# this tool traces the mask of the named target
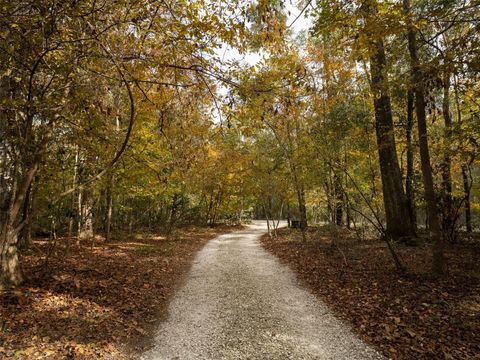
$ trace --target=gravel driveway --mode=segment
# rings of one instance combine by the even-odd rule
[[[299,286],[293,272],[262,248],[258,240],[266,231],[266,223],[254,222],[248,229],[220,236],[212,240],[198,253],[185,284],[175,295],[169,307],[169,317],[158,330],[155,347],[141,357],[145,360],[164,359],[382,359],[384,358],[354,335],[349,328],[334,317],[328,308],[311,294]]]

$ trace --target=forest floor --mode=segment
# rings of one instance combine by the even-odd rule
[[[58,239],[58,243],[45,265],[46,254],[50,252],[51,245],[46,239],[37,239],[23,260],[27,280],[25,284],[10,291],[0,293],[0,359],[124,359],[148,346],[159,323],[165,316],[168,303],[173,291],[185,276],[196,253],[211,239],[220,234],[229,232],[240,227],[219,226],[214,228],[204,228],[190,227],[175,231],[169,236],[141,233],[136,234],[132,237],[120,236],[106,245],[99,236],[91,248],[91,241],[72,246],[67,250],[64,239]]]
[[[308,229],[307,241],[303,242],[300,232],[292,229],[279,229],[278,238],[262,237],[262,244],[292,268],[303,283],[328,305],[368,343],[373,345],[386,356],[395,359],[480,359],[480,262],[479,239],[465,239],[447,251],[449,276],[443,280],[434,279],[429,273],[430,259],[430,245],[425,244],[415,247],[397,246],[397,251],[410,272],[404,278],[396,272],[391,258],[384,242],[374,238],[359,239],[354,232],[323,227]],[[332,239],[336,239],[336,245],[332,245]]]

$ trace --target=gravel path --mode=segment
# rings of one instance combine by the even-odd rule
[[[166,359],[337,359],[383,359],[378,353],[352,334],[349,328],[336,319],[324,304],[298,285],[293,272],[262,248],[258,240],[266,231],[266,223],[256,222],[244,230],[220,236],[212,240],[198,253],[185,284],[175,295],[169,307],[169,317],[158,330],[155,347],[141,357],[145,360]]]

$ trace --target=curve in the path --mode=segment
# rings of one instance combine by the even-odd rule
[[[169,318],[159,327],[154,348],[142,356],[143,360],[177,359],[351,359],[382,359],[384,358],[354,335],[347,326],[336,319],[324,304],[298,285],[294,273],[259,245],[259,237],[267,231],[264,222],[256,222],[244,230],[220,236],[210,241],[197,255],[185,284],[175,295],[169,307]]]

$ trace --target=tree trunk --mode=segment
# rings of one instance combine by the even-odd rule
[[[133,223],[134,219],[133,210],[130,210],[128,217],[128,236],[130,239],[133,235]]]
[[[93,195],[91,189],[84,189],[79,193],[81,194],[80,209],[80,217],[78,233],[78,239],[81,240],[91,239],[94,235],[93,230],[93,212],[92,214],[93,206]]]
[[[274,218],[273,221],[274,236],[276,238],[278,235],[277,231],[280,222],[283,217],[284,200],[282,200],[279,212],[278,218],[276,223]]]
[[[387,236],[397,240],[414,236],[414,230],[407,204],[407,199],[403,190],[402,175],[399,167],[394,134],[394,128],[385,66],[386,62],[383,41],[380,39],[375,41],[375,45],[374,54],[371,58],[371,76],[372,80],[371,85],[374,98],[374,103],[376,123],[376,133],[385,209],[386,221],[386,228]]]
[[[28,190],[38,169],[39,161],[34,161],[30,168],[26,171],[24,176],[16,179],[13,184],[10,198],[11,202],[6,214],[6,218],[2,218],[2,222],[0,230],[0,289],[12,285],[19,285],[23,280],[23,276],[18,255],[18,235],[25,223],[17,224],[17,219],[21,210],[27,195]]]
[[[463,188],[464,194],[465,224],[467,233],[471,233],[472,231],[471,215],[470,192],[469,167],[467,164],[463,164],[462,168]],[[454,82],[455,100],[457,115],[457,122],[460,123],[462,122],[462,112],[461,112],[457,81],[454,75]]]
[[[442,104],[445,128],[445,136],[444,157],[442,167],[442,191],[443,209],[442,224],[443,232],[451,242],[454,240],[454,233],[455,211],[452,194],[451,156],[450,149],[452,126],[452,120],[450,108],[450,72],[446,69],[445,72],[443,82],[443,102]]]
[[[339,176],[336,174],[334,174],[334,182],[335,204],[335,223],[338,227],[343,225],[343,207],[344,199],[343,192],[341,184],[341,180]]]
[[[418,57],[415,30],[410,20],[408,27],[408,46],[411,60],[412,74],[412,78],[414,89],[420,152],[421,164],[425,193],[425,197],[427,205],[429,230],[431,240],[434,242],[432,272],[437,275],[445,275],[444,243],[437,209],[434,188],[434,184],[431,166],[427,133],[426,106],[423,81],[424,81],[420,66],[420,62]],[[410,4],[410,0],[402,0],[407,17],[411,17]]]
[[[111,237],[112,216],[113,212],[113,197],[112,193],[114,184],[114,170],[112,167],[108,173],[107,189],[106,194],[106,218],[105,241],[110,243]],[[116,118],[116,133],[120,132],[120,120],[118,116]],[[114,153],[117,155],[117,152]],[[149,219],[150,222],[150,216]],[[150,228],[150,223],[149,226]]]
[[[23,162],[25,165],[21,175],[17,166],[12,170],[13,182],[6,197],[9,203],[4,215],[0,216],[0,289],[12,285],[17,285],[22,282],[23,276],[18,255],[18,235],[28,221],[24,221],[19,218],[20,213],[26,199],[30,187],[38,171],[40,163],[47,148],[49,133],[46,133],[41,141],[35,148],[36,152],[32,154],[23,154]],[[31,140],[29,136],[26,136],[26,140]],[[31,144],[27,141],[26,143]]]
[[[27,249],[31,246],[31,222],[30,220],[31,206],[33,203],[33,198],[32,189],[33,181],[28,188],[23,207],[22,221],[24,225],[20,233],[20,237],[18,240],[20,250]]]
[[[26,198],[29,188],[38,170],[41,158],[46,148],[47,141],[41,143],[38,151],[34,156],[33,160],[24,171],[24,175],[19,175],[17,169],[13,170],[14,181],[9,195],[10,203],[6,212],[6,216],[0,218],[0,289],[12,285],[17,285],[22,282],[23,276],[18,255],[18,234],[26,223],[18,220],[19,215]]]
[[[297,190],[298,205],[300,220],[300,228],[303,232],[304,231],[306,230],[308,225],[307,220],[305,197],[305,195],[304,190],[302,185],[299,185],[299,187]]]
[[[206,225],[210,225],[211,221],[211,217],[214,203],[214,190],[213,188],[210,194],[207,206],[206,217]]]
[[[406,193],[408,208],[413,227],[416,231],[416,215],[414,181],[414,155],[413,136],[412,132],[414,119],[413,120],[414,106],[414,95],[413,91],[409,88],[407,96],[407,117],[406,132],[407,154],[407,171],[405,183]]]
[[[290,165],[293,177],[294,184],[297,197],[299,215],[300,219],[299,224],[302,234],[302,238],[305,242],[306,238],[306,234],[305,233],[308,226],[307,217],[305,197],[305,193],[303,184],[301,183],[297,172],[298,170],[297,166],[290,159]]]
[[[326,206],[327,204],[327,209],[328,219],[329,223],[334,224],[335,222],[335,207],[334,192],[332,189],[333,185],[332,187],[331,172],[331,166],[325,167],[325,173],[328,175],[325,175],[325,181],[323,182],[327,199]]]
[[[23,274],[20,265],[17,245],[18,237],[16,232],[12,225],[8,225],[6,224],[1,231],[0,236],[1,243],[0,244],[0,264],[1,268],[0,279],[0,290],[7,287],[20,284],[23,280]]]
[[[347,229],[351,229],[352,218],[351,209],[348,197],[346,196],[345,195],[345,200],[346,218],[346,223]]]
[[[179,203],[179,196],[178,194],[174,194],[172,198],[172,200],[169,217],[168,226],[168,233],[170,233],[175,225],[177,218],[177,214]]]
[[[75,201],[76,195],[79,196],[74,192],[71,194],[70,213],[68,228],[68,241],[67,246],[69,247],[71,242],[73,231],[73,225],[75,217],[74,215],[76,211],[75,210]],[[80,152],[78,145],[75,154],[75,158],[73,172],[72,183],[72,187],[75,187],[77,184],[78,171]],[[77,216],[79,217],[80,213],[80,209],[81,199],[77,198],[79,202]]]
[[[347,190],[348,188],[348,176],[349,175],[345,174],[345,180],[344,178],[345,183],[345,187],[344,187],[342,192],[343,198],[343,206],[345,210],[346,215],[346,219],[345,221],[347,229],[351,229],[351,208]],[[347,152],[345,148],[344,163],[345,161],[345,169],[348,169]]]
[[[267,223],[267,228],[268,236],[271,237],[272,237],[271,231],[270,228],[270,217],[269,217],[267,209],[265,205],[263,204],[262,204],[265,216]]]
[[[108,182],[106,192],[106,219],[105,240],[106,242],[110,242],[111,238],[111,227],[113,208],[113,198],[112,193],[114,182],[114,176],[112,171],[111,171],[108,178]]]
[[[288,201],[287,206],[287,227],[290,228],[291,228],[291,217],[290,208],[290,204]]]
[[[462,168],[463,185],[464,193],[464,201],[465,215],[465,219],[466,229],[467,233],[471,233],[472,231],[471,212],[470,195],[470,186],[469,173],[469,169],[468,165],[463,165]]]

